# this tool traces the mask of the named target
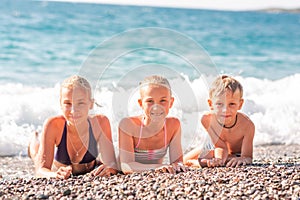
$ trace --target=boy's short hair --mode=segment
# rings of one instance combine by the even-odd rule
[[[60,92],[61,93],[62,88],[67,88],[72,89],[76,87],[80,87],[86,90],[87,90],[88,94],[89,94],[90,98],[92,98],[91,87],[89,82],[84,78],[80,76],[76,75],[73,75],[66,79],[61,83]]]
[[[241,97],[242,99],[243,95],[243,88],[239,81],[238,81],[232,77],[227,75],[222,75],[217,78],[216,79],[212,84],[209,91],[209,97],[212,99],[214,97],[220,96],[221,95],[227,90],[231,91],[233,94],[237,89],[240,91]]]
[[[151,76],[145,77],[144,80],[139,83],[140,89],[140,91],[142,87],[146,85],[152,84],[159,85],[165,87],[170,90],[170,94],[172,94],[171,87],[169,82],[165,77],[157,75],[153,75]]]

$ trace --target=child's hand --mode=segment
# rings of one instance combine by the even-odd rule
[[[199,168],[200,166],[198,159],[189,159],[191,160],[187,160],[185,164],[190,167],[192,167]]]
[[[109,176],[113,175],[117,173],[117,170],[106,166],[103,164],[101,165],[95,169],[89,174],[92,176]]]
[[[171,165],[166,165],[159,167],[155,169],[155,172],[170,173],[175,174],[176,173],[176,169],[175,166]]]
[[[172,165],[173,169],[177,172],[186,172],[186,169],[183,163],[182,162],[178,162],[176,163],[172,163]]]
[[[56,178],[61,179],[66,179],[70,177],[72,173],[72,167],[70,166],[66,166],[68,167],[61,167],[57,170],[56,174]]]
[[[243,157],[234,157],[232,158],[227,162],[226,167],[237,167],[243,165],[250,164],[251,162],[251,158]]]
[[[210,159],[207,159],[206,163],[207,161],[207,166],[210,167],[214,167],[223,166],[223,162],[222,159],[218,158],[214,158]]]

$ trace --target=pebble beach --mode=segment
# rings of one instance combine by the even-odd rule
[[[111,177],[91,177],[87,175],[73,177],[66,180],[62,180],[38,178],[34,178],[33,162],[27,157],[0,157],[0,163],[1,167],[0,174],[0,198],[3,199],[300,199],[300,145],[267,145],[265,146],[259,146],[254,148],[254,161],[252,165],[233,168],[220,167],[216,168],[208,168],[196,169],[190,168],[185,172],[174,174],[148,172],[136,173],[128,175],[118,174]]]

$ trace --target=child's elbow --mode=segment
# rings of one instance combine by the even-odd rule
[[[133,171],[129,165],[128,163],[123,163],[125,162],[121,163],[121,167],[120,165],[121,170],[125,175],[133,173]]]

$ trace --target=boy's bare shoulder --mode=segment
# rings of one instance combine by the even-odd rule
[[[213,113],[211,112],[207,112],[203,114],[201,120],[202,125],[206,128],[208,128],[211,123],[212,117],[213,117]]]
[[[241,112],[238,112],[238,116],[240,119],[242,124],[249,127],[249,126],[253,126],[254,128],[254,124],[252,120],[245,114]]]

